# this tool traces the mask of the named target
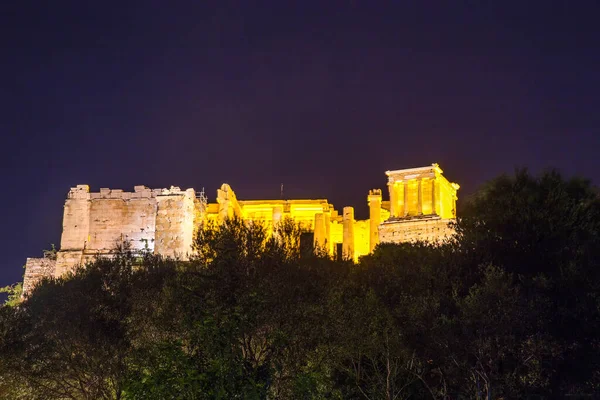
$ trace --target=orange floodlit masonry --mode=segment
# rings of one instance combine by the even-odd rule
[[[224,183],[217,191],[216,203],[207,202],[202,192],[198,196],[194,189],[181,190],[178,186],[167,189],[150,189],[144,186],[135,186],[133,193],[117,189],[102,189],[95,193],[90,192],[88,185],[80,185],[70,189],[65,202],[61,241],[56,260],[44,258],[27,258],[23,292],[28,293],[34,284],[44,276],[60,276],[79,264],[83,264],[98,255],[109,254],[119,242],[128,241],[134,251],[149,250],[157,254],[186,258],[191,254],[194,234],[204,221],[218,222],[236,216],[246,221],[260,221],[270,228],[288,218],[299,224],[312,235],[315,247],[328,251],[330,255],[356,260],[361,256],[370,253],[379,242],[403,242],[420,240],[440,242],[454,233],[448,223],[455,219],[458,184],[448,182],[437,163],[424,167],[387,171],[389,201],[383,201],[380,188],[368,191],[369,220],[355,220],[353,207],[344,207],[341,213],[325,199],[265,200],[239,200],[230,186]]]

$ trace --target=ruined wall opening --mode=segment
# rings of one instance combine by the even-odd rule
[[[314,251],[314,232],[303,232],[300,236],[300,252],[301,256],[311,255]]]
[[[335,248],[335,257],[337,261],[342,261],[343,257],[343,243],[336,243],[334,244]]]

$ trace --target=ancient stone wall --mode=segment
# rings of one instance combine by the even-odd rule
[[[146,248],[153,249],[156,212],[156,196],[162,189],[151,190],[143,186],[136,186],[134,192],[124,192],[118,189],[101,189],[99,193],[90,193],[88,185],[80,185],[71,190],[65,203],[63,222],[63,228],[60,247],[61,251],[77,250],[89,253],[105,252],[114,249],[117,244],[126,241],[130,242],[134,250],[140,250]]]
[[[346,208],[349,212],[345,219],[325,199],[305,200],[261,200],[239,201],[229,185],[223,184],[217,192],[217,203],[208,203],[197,200],[193,188],[183,191],[177,187],[166,189],[150,189],[144,186],[136,186],[133,193],[115,189],[103,189],[91,194],[87,185],[80,185],[71,189],[65,204],[61,247],[56,260],[55,275],[62,275],[77,265],[84,265],[98,255],[109,255],[118,244],[128,241],[134,251],[148,250],[166,256],[185,258],[191,253],[195,231],[202,221],[210,220],[217,221],[236,215],[247,221],[261,221],[271,228],[273,221],[286,217],[301,225],[305,229],[314,230],[317,219],[322,225],[314,235],[321,245],[325,244],[332,255],[339,251],[337,244],[344,245],[345,256],[357,260],[359,256],[367,254],[371,251],[370,243],[374,237],[373,228],[377,228],[379,220],[389,218],[389,202],[381,200],[381,192],[377,191],[377,201],[372,202],[371,213],[380,217],[375,220],[355,221],[351,207]]]
[[[63,216],[63,221],[61,241],[61,250],[82,249],[88,238],[89,233],[90,213],[90,194],[88,185],[80,185],[71,189],[65,202]]]
[[[196,215],[195,193],[193,189],[183,191],[177,187],[166,189],[150,189],[144,186],[135,186],[134,192],[125,192],[119,189],[102,189],[95,193],[90,193],[88,185],[80,185],[70,190],[64,207],[63,228],[60,250],[57,255],[55,274],[59,276],[70,270],[75,266],[92,260],[95,256],[109,254],[120,244],[128,242],[132,251],[148,251],[169,256],[185,257],[190,253],[193,239]]]
[[[454,184],[450,182],[443,176],[439,176],[437,180],[437,190],[439,194],[437,201],[438,213],[442,218],[456,218],[456,202],[457,198],[456,194],[458,185]]]
[[[33,288],[41,279],[45,278],[53,277],[55,272],[56,261],[48,258],[27,258],[23,284],[23,294],[30,293]]]
[[[355,235],[354,244],[354,260],[358,262],[358,258],[371,252],[370,245],[370,231],[371,227],[370,220],[356,220],[354,226],[354,237]]]
[[[61,243],[56,261],[51,265],[42,259],[28,259],[25,282],[28,289],[44,274],[62,275],[77,265],[83,265],[98,255],[110,255],[117,245],[127,241],[134,251],[148,250],[161,255],[186,259],[191,252],[195,231],[202,222],[218,222],[236,216],[248,222],[261,221],[270,229],[284,218],[290,218],[304,229],[314,232],[314,239],[317,245],[326,247],[331,255],[354,259],[371,252],[378,242],[440,241],[453,235],[455,231],[447,225],[455,218],[456,193],[459,186],[448,181],[437,164],[431,166],[391,171],[387,171],[390,200],[383,201],[380,188],[369,192],[369,220],[355,221],[353,207],[345,207],[341,216],[326,199],[284,200],[239,200],[229,184],[223,184],[217,192],[217,203],[208,203],[202,192],[197,200],[194,189],[181,190],[178,186],[167,189],[152,189],[136,185],[133,192],[105,188],[91,194],[88,185],[78,185],[70,190],[65,202]]]
[[[219,221],[223,221],[228,218],[231,218],[235,216],[242,217],[241,208],[237,200],[235,193],[228,184],[224,183],[221,187],[217,192],[217,201],[219,205],[218,218]]]
[[[156,221],[157,199],[149,197],[127,199],[115,198],[91,199],[90,210],[89,239],[85,246],[86,251],[99,252],[103,253],[114,249],[117,245],[126,241],[130,242],[132,250],[140,250],[148,248],[151,252],[154,248]]]
[[[396,243],[422,241],[429,241],[438,243],[451,237],[455,231],[449,224],[454,220],[437,218],[414,218],[414,219],[391,221],[386,221],[379,226],[379,234],[380,242],[384,243]]]
[[[192,252],[192,246],[195,230],[195,218],[197,214],[195,204],[195,193],[193,189],[189,189],[183,192],[177,188],[173,188],[168,192],[157,196],[156,233],[154,250],[156,254],[184,259]]]
[[[55,276],[58,277],[63,275],[67,272],[73,269],[76,265],[84,264],[83,259],[83,250],[62,250],[57,253]]]

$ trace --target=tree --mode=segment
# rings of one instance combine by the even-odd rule
[[[20,282],[15,284],[6,286],[4,287],[0,287],[0,293],[7,293],[8,295],[4,305],[13,307],[18,305],[21,301],[23,290],[23,284]]]
[[[339,265],[324,257],[302,253],[300,247],[301,228],[287,221],[279,226],[271,237],[263,224],[247,224],[238,219],[230,219],[219,225],[207,225],[200,228],[195,241],[196,256],[188,262],[180,263],[168,279],[156,280],[150,276],[150,282],[159,282],[157,286],[150,285],[151,301],[145,296],[136,297],[134,288],[132,326],[137,331],[134,335],[133,374],[126,392],[130,398],[146,398],[160,395],[193,398],[309,398],[333,395],[328,375],[327,353],[323,352],[335,338],[328,322],[327,294],[335,280],[347,272],[347,263]],[[136,311],[141,304],[144,312]]]
[[[489,182],[465,203],[456,226],[457,230],[456,244],[462,258],[473,269],[486,264],[494,265],[518,276],[529,301],[540,306],[537,318],[546,322],[544,326],[537,325],[532,335],[544,332],[551,337],[552,358],[540,366],[551,384],[548,392],[555,396],[562,393],[574,393],[587,390],[597,384],[599,348],[596,333],[600,327],[600,315],[598,311],[600,287],[600,201],[597,191],[589,181],[581,179],[564,179],[557,171],[547,171],[535,178],[525,170],[518,170],[514,176],[501,176]]]
[[[326,297],[332,281],[347,271],[346,262],[338,269],[337,264],[323,256],[306,254],[301,251],[300,240],[302,229],[287,220],[277,227],[273,235],[269,237],[265,226],[256,223],[246,224],[237,219],[231,219],[217,227],[209,227],[199,233],[195,245],[202,268],[194,281],[201,286],[193,291],[203,293],[204,304],[210,311],[211,326],[220,327],[230,343],[235,343],[234,363],[244,366],[243,372],[244,380],[260,390],[261,396],[288,397],[299,391],[313,391],[321,378],[316,376],[321,372],[322,357],[314,357],[314,351],[328,339],[327,331]]]
[[[3,355],[2,375],[11,377],[13,383],[23,388],[35,398],[46,399],[62,398],[85,399],[121,399],[127,370],[125,359],[130,345],[126,327],[130,306],[128,286],[131,274],[133,257],[125,252],[115,254],[111,260],[100,259],[64,278],[47,280],[36,286],[32,293],[13,313],[9,313],[2,324],[5,328],[0,341],[0,351]]]
[[[577,178],[566,180],[557,172],[552,170],[535,177],[524,170],[517,170],[514,176],[503,175],[487,183],[468,200],[461,210],[457,225],[457,239],[465,255],[472,255],[474,263],[490,262],[511,272],[529,276],[540,274],[559,279],[593,278],[596,282],[600,276],[599,264],[600,244],[600,198],[597,191],[589,181]]]

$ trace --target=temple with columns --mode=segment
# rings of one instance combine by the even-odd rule
[[[261,222],[270,232],[286,218],[299,225],[312,245],[334,257],[357,261],[359,257],[370,253],[380,243],[396,243],[418,241],[441,242],[453,234],[451,223],[456,217],[456,205],[458,185],[447,180],[438,164],[423,167],[386,171],[389,200],[384,200],[380,188],[368,191],[369,219],[356,221],[353,207],[343,207],[341,213],[325,199],[261,200],[240,200],[228,184],[223,184],[217,191],[216,203],[208,202],[203,192],[198,193],[193,189],[182,190],[176,186],[166,189],[151,189],[144,186],[136,186],[133,192],[104,188],[92,193],[88,185],[78,185],[70,190],[65,201],[60,248],[55,259],[41,258],[27,258],[23,292],[27,292],[44,276],[60,276],[78,265],[82,265],[98,256],[110,256],[117,244],[127,241],[133,251],[150,251],[156,254],[184,259],[193,255],[193,240],[198,229],[208,221],[220,223],[234,216],[248,222]]]
[[[378,237],[381,242],[400,242],[420,240],[438,241],[453,234],[453,230],[449,223],[456,218],[456,202],[459,185],[448,181],[443,175],[440,167],[436,163],[431,166],[398,170],[387,171],[390,202],[390,216],[378,226]]]

